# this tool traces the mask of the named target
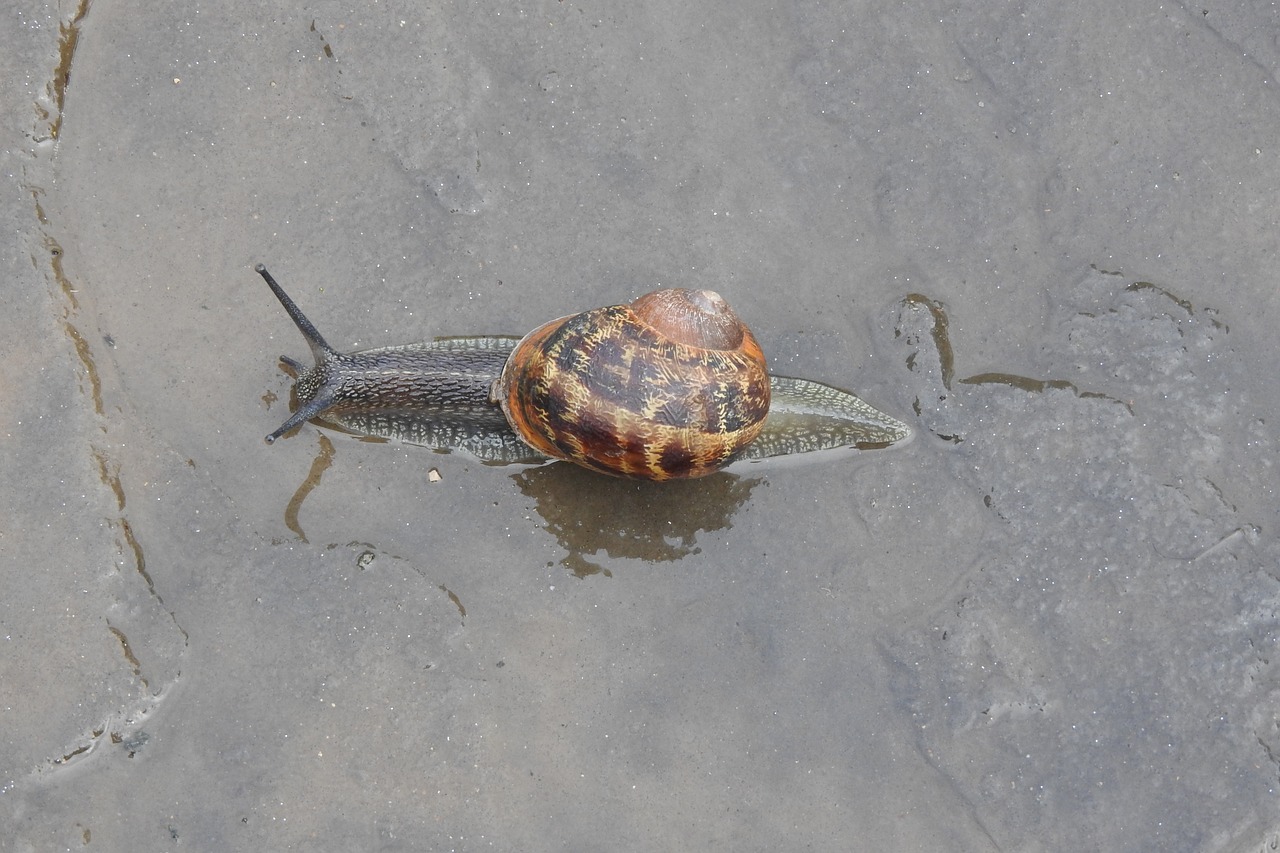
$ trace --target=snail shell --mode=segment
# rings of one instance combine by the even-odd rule
[[[519,437],[541,454],[574,462],[597,471],[618,476],[658,480],[704,476],[727,465],[759,435],[770,407],[770,384],[765,359],[756,339],[719,294],[708,290],[662,290],[641,297],[630,304],[595,309],[544,324],[520,340],[494,386],[493,396]]]

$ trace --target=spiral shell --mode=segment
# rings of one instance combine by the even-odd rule
[[[769,409],[770,385],[765,359],[756,339],[719,294],[708,290],[662,290],[643,296],[629,304],[596,309],[546,323],[523,338],[507,361],[492,394],[519,437],[537,452],[617,476],[656,480],[696,477],[712,473],[732,461],[760,432]]]

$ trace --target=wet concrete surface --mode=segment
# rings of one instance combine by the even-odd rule
[[[5,178],[0,542],[5,594],[0,602],[0,849],[492,849],[1267,850],[1280,843],[1276,404],[1277,48],[1269,9],[1158,4],[748,4],[389,8],[382,4],[174,6],[102,1],[67,9],[30,4],[0,36]],[[270,448],[261,439],[286,417],[290,382],[276,359],[307,349],[252,267],[266,262],[337,348],[380,346],[450,334],[521,333],[544,320],[669,284],[717,288],[751,324],[777,371],[849,387],[916,430],[903,447],[737,467],[704,481],[659,486],[606,480],[566,466],[506,467],[306,427]]]

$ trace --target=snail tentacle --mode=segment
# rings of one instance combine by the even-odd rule
[[[297,374],[296,392],[302,405],[277,429],[264,438],[267,444],[272,444],[280,437],[305,422],[318,416],[334,405],[338,389],[332,381],[334,364],[342,360],[343,356],[331,347],[311,322],[276,281],[263,264],[259,264],[254,268],[267,283],[308,343],[315,359],[315,366],[310,368],[291,358],[282,355],[280,359]]]
[[[276,281],[263,264],[259,263],[254,268],[272,290],[310,346],[317,361],[321,360],[324,355],[335,355],[339,354],[324,339],[315,327]],[[292,367],[299,368],[302,366],[297,362],[282,356],[283,360]]]
[[[317,397],[300,407],[277,429],[265,437],[265,442],[270,445],[280,437],[309,420],[318,416],[332,406],[332,400]]]

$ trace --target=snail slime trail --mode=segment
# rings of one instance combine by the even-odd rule
[[[705,476],[737,460],[758,459],[846,447],[865,449],[886,447],[910,436],[910,428],[846,391],[808,380],[768,375],[764,356],[753,334],[716,291],[661,289],[626,304],[598,308],[548,322],[519,339],[509,336],[458,337],[344,353],[333,349],[261,263],[256,268],[309,344],[315,364],[308,366],[284,355],[280,358],[295,374],[296,411],[265,439],[268,444],[314,418],[357,434],[397,439],[443,451],[461,450],[492,463],[536,463],[550,458],[567,460],[608,475],[656,481]]]

